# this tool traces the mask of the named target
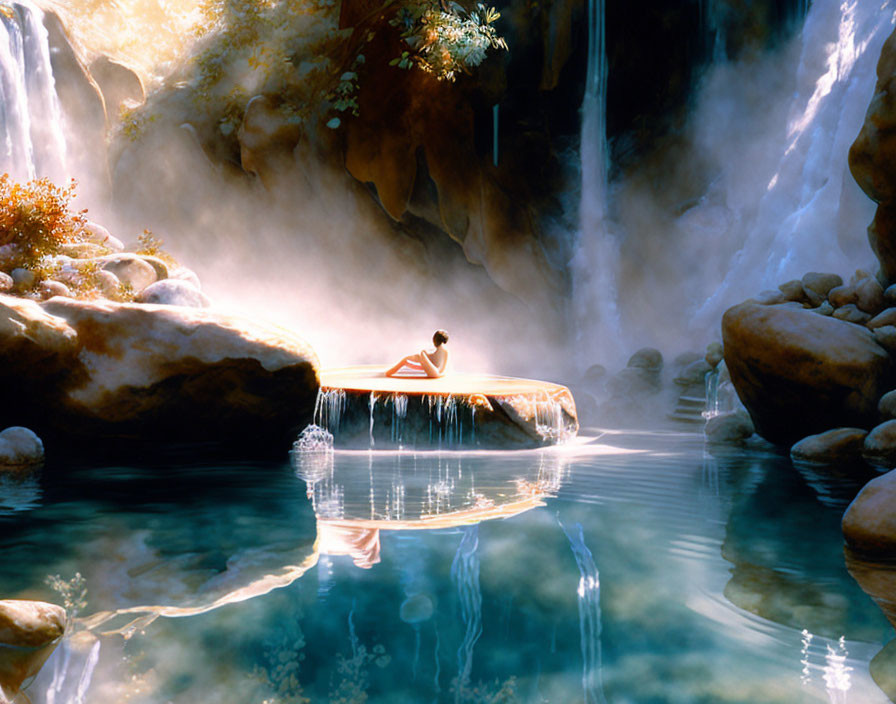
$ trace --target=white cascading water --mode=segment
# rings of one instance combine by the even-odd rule
[[[619,246],[611,230],[607,209],[608,167],[609,163],[606,130],[607,63],[605,44],[605,0],[588,0],[588,52],[586,82],[583,103],[580,151],[581,165],[581,189],[578,243],[572,262],[573,287],[572,300],[579,363],[585,365],[597,358],[616,357],[620,351],[620,327],[617,303],[617,273],[619,269]]]
[[[726,203],[729,227],[716,235],[741,242],[722,280],[698,310],[694,322],[701,327],[712,325],[726,308],[754,294],[812,271],[831,271],[847,277],[858,267],[876,266],[864,234],[873,216],[873,205],[860,191],[848,171],[848,151],[859,132],[874,91],[877,61],[883,44],[896,22],[896,1],[814,0],[803,25],[795,92],[776,170],[772,173],[755,173],[766,185],[758,203]]]
[[[29,3],[18,2],[10,5],[0,2],[0,172],[6,172],[19,181],[44,176],[60,182],[65,176],[66,146],[59,102],[50,60],[50,51],[47,31],[43,23],[43,11]]]

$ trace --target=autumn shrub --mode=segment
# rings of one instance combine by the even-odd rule
[[[47,179],[38,179],[23,183],[16,182],[7,174],[1,174],[0,179],[0,246],[15,245],[11,263],[15,266],[31,269],[38,269],[45,265],[46,258],[61,253],[64,245],[85,242],[88,237],[86,210],[75,211],[69,206],[75,195],[76,183],[73,179],[66,188],[57,186]]]

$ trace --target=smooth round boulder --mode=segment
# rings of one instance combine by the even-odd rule
[[[885,302],[887,306],[896,306],[896,283],[886,288],[884,292],[884,296]]]
[[[157,280],[163,280],[169,278],[169,268],[167,263],[157,256],[147,255],[139,255],[143,261],[151,265],[155,269]]]
[[[708,419],[704,428],[704,434],[708,442],[716,444],[727,443],[740,443],[752,436],[756,430],[748,414],[740,410],[734,412],[721,414]]]
[[[19,291],[23,291],[30,290],[35,285],[36,279],[35,274],[30,270],[22,268],[15,268],[9,273],[14,283],[14,290]]]
[[[881,312],[885,305],[883,296],[884,290],[875,278],[871,277],[863,280],[856,285],[856,307],[860,310],[873,316]]]
[[[190,269],[184,267],[180,267],[171,272],[169,278],[183,280],[193,285],[196,289],[201,291],[202,289],[201,281],[196,273]]]
[[[886,326],[896,326],[896,307],[892,307],[883,311],[868,321],[867,326],[870,329],[874,329]]]
[[[108,298],[116,298],[121,292],[121,282],[112,272],[100,269],[96,274],[96,285],[101,294]]]
[[[877,421],[877,403],[881,395],[892,388],[896,373],[891,357],[877,342],[869,329],[807,311],[745,303],[727,310],[721,321],[726,364],[739,397],[749,412],[759,434],[770,441],[790,446],[804,437],[839,427],[872,427]]]
[[[890,325],[879,327],[872,329],[875,340],[886,350],[892,355],[896,354],[896,326]]]
[[[896,471],[892,471],[870,481],[859,493],[847,509],[842,520],[842,530],[848,546],[857,553],[865,557],[891,559],[896,557]]]
[[[862,325],[871,320],[872,316],[858,308],[856,304],[848,304],[834,310],[833,317],[839,320],[850,323]]]
[[[882,396],[879,402],[878,407],[879,414],[883,420],[892,420],[896,419],[896,390],[887,393]]]
[[[704,354],[704,359],[709,366],[714,369],[720,364],[724,357],[724,350],[722,344],[719,342],[712,342],[707,346],[705,356]]]
[[[867,430],[859,428],[838,428],[804,438],[792,446],[790,453],[793,459],[822,464],[845,463],[854,464],[862,461],[862,453],[865,439],[868,434]]]
[[[823,298],[827,296],[832,289],[843,285],[842,277],[836,274],[830,273],[809,272],[803,276],[801,282],[804,290],[813,292]]]
[[[44,447],[40,438],[32,431],[26,428],[18,426],[13,426],[0,432],[0,469],[7,468],[21,468],[39,465],[44,461]]]
[[[47,300],[55,296],[72,297],[72,293],[68,286],[59,281],[51,280],[45,280],[39,283],[37,289],[39,295],[42,300]]]
[[[761,305],[775,305],[786,302],[787,300],[786,296],[779,290],[765,290],[754,296],[752,300]]]
[[[792,280],[782,284],[778,288],[784,296],[787,301],[793,301],[801,303],[808,301],[801,280]]]
[[[834,308],[829,301],[825,300],[817,307],[812,309],[812,312],[821,315],[828,316],[832,316],[834,312]]]
[[[863,456],[867,462],[876,468],[884,470],[889,470],[896,467],[896,420],[888,420],[873,428],[864,441]]]
[[[828,299],[835,309],[846,305],[853,304],[857,301],[857,295],[855,286],[849,285],[842,285],[831,289],[828,295]]]
[[[121,253],[107,256],[101,258],[101,269],[112,273],[125,285],[130,287],[137,294],[158,279],[155,268],[145,261],[138,255],[127,253]]]
[[[13,290],[15,283],[12,277],[8,274],[4,272],[0,272],[0,293],[7,293]]]
[[[204,308],[210,305],[208,297],[185,280],[173,279],[165,279],[154,283],[145,288],[134,300],[139,303],[144,303],[191,307],[196,308]]]
[[[639,368],[654,371],[662,370],[663,366],[663,355],[659,350],[649,347],[638,349],[629,359],[626,366],[630,368]]]
[[[0,600],[0,699],[3,694],[12,700],[26,680],[35,676],[63,637],[66,626],[66,612],[62,607],[44,602],[20,600]]]
[[[705,359],[700,358],[689,364],[673,379],[674,383],[679,386],[686,387],[705,383],[706,376],[712,369]]]

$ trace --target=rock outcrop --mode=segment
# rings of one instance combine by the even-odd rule
[[[24,682],[36,675],[63,637],[66,626],[66,613],[62,607],[42,602],[19,600],[2,600],[0,604],[0,701],[17,701],[16,696]]]
[[[0,294],[0,384],[13,402],[0,410],[0,427],[22,422],[46,438],[60,436],[75,442],[107,438],[152,440],[156,443],[211,440],[252,446],[274,440],[285,440],[311,420],[318,387],[318,360],[309,345],[286,329],[210,311],[161,305],[86,302],[56,297],[42,304]]]
[[[888,281],[896,281],[896,32],[885,41],[877,68],[877,84],[861,132],[851,148],[849,156],[849,165],[854,178],[865,193],[879,205],[876,216],[868,231],[870,244],[881,265],[881,271]]]
[[[722,324],[726,361],[732,380],[760,435],[774,442],[790,444],[806,436],[845,426],[869,428],[877,423],[877,407],[880,397],[893,386],[894,365],[890,355],[876,341],[871,331],[860,326],[800,309],[774,305],[768,306],[747,302],[725,312]]]

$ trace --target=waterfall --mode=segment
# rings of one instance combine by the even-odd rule
[[[802,276],[807,271],[830,271],[847,275],[858,266],[865,267],[874,262],[864,234],[873,216],[873,205],[860,191],[848,171],[848,151],[863,123],[866,109],[874,93],[876,64],[884,41],[892,31],[896,13],[894,0],[871,3],[864,0],[814,0],[803,24],[799,62],[795,74],[795,86],[788,121],[779,143],[767,146],[781,155],[773,172],[755,174],[758,202],[736,202],[727,193],[728,231],[714,233],[719,238],[740,242],[722,281],[698,310],[696,320],[701,326],[716,320],[724,309],[760,291]],[[735,182],[749,165],[739,163],[738,155],[732,153],[726,176]]]
[[[609,227],[607,207],[608,167],[609,163],[606,129],[607,64],[605,41],[605,0],[588,0],[588,52],[586,82],[582,107],[582,122],[580,152],[581,168],[581,189],[578,242],[572,263],[573,283],[573,317],[576,326],[582,365],[603,357],[619,353],[619,323],[616,276],[619,268],[619,247]]]
[[[12,5],[0,4],[0,172],[7,172],[20,181],[45,176],[58,181],[65,177],[66,146],[59,103],[50,61],[50,51],[47,31],[43,24],[43,11],[29,3],[13,3]]]

